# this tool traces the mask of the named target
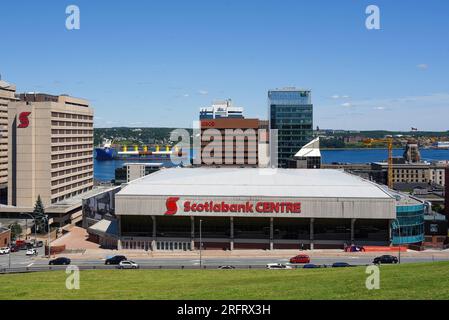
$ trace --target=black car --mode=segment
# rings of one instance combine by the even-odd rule
[[[235,269],[235,267],[230,265],[226,265],[222,266],[219,266],[218,269]]]
[[[124,256],[117,255],[119,256],[116,256],[106,259],[105,264],[108,265],[117,265],[122,261],[124,261],[128,259]]]
[[[50,265],[69,265],[71,262],[70,258],[60,257],[50,261],[49,264]]]
[[[348,263],[344,262],[337,262],[332,265],[333,268],[344,267],[350,267],[352,266]]]
[[[398,258],[394,256],[388,255],[382,255],[384,256],[376,257],[373,261],[373,263],[376,264],[397,264],[398,262]]]

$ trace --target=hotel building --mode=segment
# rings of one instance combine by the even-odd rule
[[[14,101],[18,100],[15,96],[16,87],[14,85],[10,84],[5,81],[0,80],[0,189],[4,190],[6,188],[8,181],[8,103]]]
[[[11,102],[8,107],[9,145],[8,205],[15,208],[32,208],[40,195],[47,212],[66,215],[80,209],[81,201],[70,201],[93,189],[93,110],[86,100],[70,97],[65,95],[57,96],[45,94],[20,94],[20,102]],[[64,223],[74,217],[61,218],[59,223]]]

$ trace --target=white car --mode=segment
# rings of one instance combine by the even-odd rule
[[[118,266],[119,269],[138,269],[139,267],[140,266],[136,263],[132,261],[126,260],[122,261],[121,261]]]
[[[5,248],[0,248],[0,255],[7,254],[11,253],[10,252],[10,248],[8,247],[3,247]]]
[[[278,263],[274,263],[272,264],[267,264],[266,268],[269,269],[294,269],[290,266]]]
[[[26,256],[37,256],[38,254],[37,250],[35,249],[28,249],[26,252]]]

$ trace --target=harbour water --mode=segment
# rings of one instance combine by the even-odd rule
[[[322,150],[322,159],[323,163],[329,164],[337,162],[340,163],[367,163],[381,161],[386,161],[389,152],[385,149],[356,149],[352,150],[345,149],[341,150]],[[116,160],[106,161],[98,161],[94,160],[94,175],[96,180],[103,181],[109,181],[114,179],[115,169],[121,167],[126,163],[131,161]],[[449,150],[422,149],[421,152],[422,159],[430,162],[434,161],[449,160]],[[396,149],[393,153],[395,157],[399,157],[403,155],[403,149]]]

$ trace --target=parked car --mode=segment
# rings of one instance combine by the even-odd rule
[[[114,256],[106,259],[105,262],[106,265],[119,265],[120,263],[121,262],[126,260],[128,259],[124,256],[118,255],[119,256]]]
[[[315,264],[312,264],[308,263],[310,264],[306,264],[302,267],[305,269],[321,268],[320,266]]]
[[[293,267],[282,264],[278,263],[275,263],[271,264],[267,264],[266,268],[269,269],[293,269],[291,268]]]
[[[218,269],[235,269],[235,267],[230,265],[226,265],[222,266],[219,266]]]
[[[69,265],[71,264],[71,260],[68,258],[63,257],[59,257],[55,259],[50,261],[49,264],[50,265]]]
[[[294,257],[293,256],[290,260],[290,263],[295,264],[306,264],[310,263],[310,257],[307,255],[298,255]]]
[[[352,266],[348,263],[344,262],[337,262],[332,265],[333,268],[344,267],[350,267]]]
[[[16,252],[18,252],[20,250],[19,247],[16,246],[16,245],[12,245],[14,246],[11,246],[10,251],[11,253]]]
[[[9,247],[3,247],[5,248],[0,248],[0,255],[9,254],[11,250],[10,249]]]
[[[120,262],[118,266],[119,269],[138,269],[139,267],[139,265],[132,261],[124,260]]]
[[[26,256],[37,256],[38,254],[37,250],[35,249],[28,249],[26,252]]]
[[[373,261],[374,264],[397,264],[398,262],[398,258],[394,256],[388,255],[381,255],[383,256],[376,257]]]
[[[43,241],[37,241],[33,242],[33,247],[36,248],[43,247]]]

